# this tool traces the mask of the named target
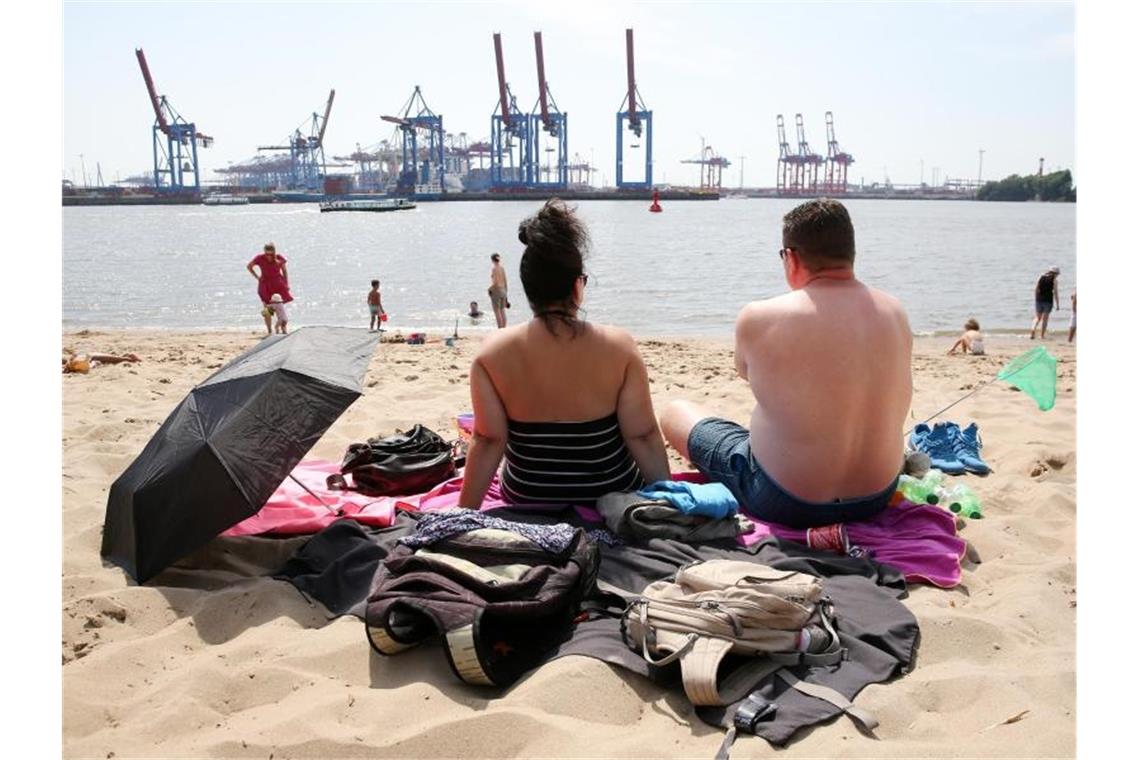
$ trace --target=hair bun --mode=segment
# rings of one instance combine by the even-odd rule
[[[529,245],[528,239],[527,228],[527,223],[525,220],[518,226],[518,238],[523,245]]]

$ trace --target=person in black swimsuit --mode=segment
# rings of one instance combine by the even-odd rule
[[[1059,308],[1059,288],[1057,282],[1060,271],[1059,267],[1053,266],[1038,279],[1035,291],[1036,317],[1030,336],[1033,340],[1038,327],[1041,331],[1041,339],[1045,339],[1049,316],[1054,307]]]
[[[646,369],[633,338],[622,329],[585,322],[582,307],[588,281],[582,255],[588,244],[587,230],[562,201],[551,199],[538,213],[519,224],[519,239],[525,247],[520,262],[520,278],[534,316],[529,322],[501,329],[487,337],[469,372],[475,423],[459,503],[463,507],[479,509],[500,463],[503,498],[517,504],[555,503],[591,505],[605,493],[631,490],[669,477],[668,461],[652,403]]]

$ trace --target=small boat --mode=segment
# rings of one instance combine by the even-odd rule
[[[391,211],[416,208],[416,204],[411,200],[404,198],[385,198],[383,199],[362,199],[329,201],[320,203],[320,212],[341,211],[359,211],[374,212]]]
[[[227,194],[216,193],[202,197],[202,205],[245,205],[249,203],[249,198],[244,196],[238,196]]]

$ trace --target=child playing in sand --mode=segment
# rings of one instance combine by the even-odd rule
[[[971,318],[964,324],[964,332],[947,353],[952,355],[960,346],[963,353],[968,353],[972,355],[985,355],[983,335],[980,331],[980,325],[975,319]]]
[[[369,306],[370,316],[370,331],[379,330],[382,320],[385,315],[381,300],[381,296],[379,288],[380,284],[379,280],[372,280],[371,283],[372,288],[367,295],[367,302]]]
[[[272,296],[268,307],[276,317],[275,332],[279,334],[287,334],[287,327],[288,317],[285,304],[281,295],[276,293]]]

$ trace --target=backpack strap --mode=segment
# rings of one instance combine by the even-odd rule
[[[738,732],[744,732],[755,735],[757,724],[762,720],[773,718],[779,707],[774,703],[766,701],[757,691],[750,694],[738,707],[733,716],[732,722],[714,760],[729,760],[729,754]]]
[[[857,706],[837,691],[829,687],[819,684],[802,681],[789,671],[785,669],[781,669],[775,672],[779,678],[798,691],[807,695],[827,702],[839,708],[845,713],[863,730],[870,734],[879,724],[873,713]]]
[[[683,685],[687,696],[693,705],[726,705],[741,699],[755,688],[756,683],[782,667],[780,663],[775,662],[769,657],[750,658],[725,677],[718,679],[718,673],[723,660],[733,647],[733,642],[725,639],[689,634],[694,639],[687,651],[681,653],[680,658]]]

